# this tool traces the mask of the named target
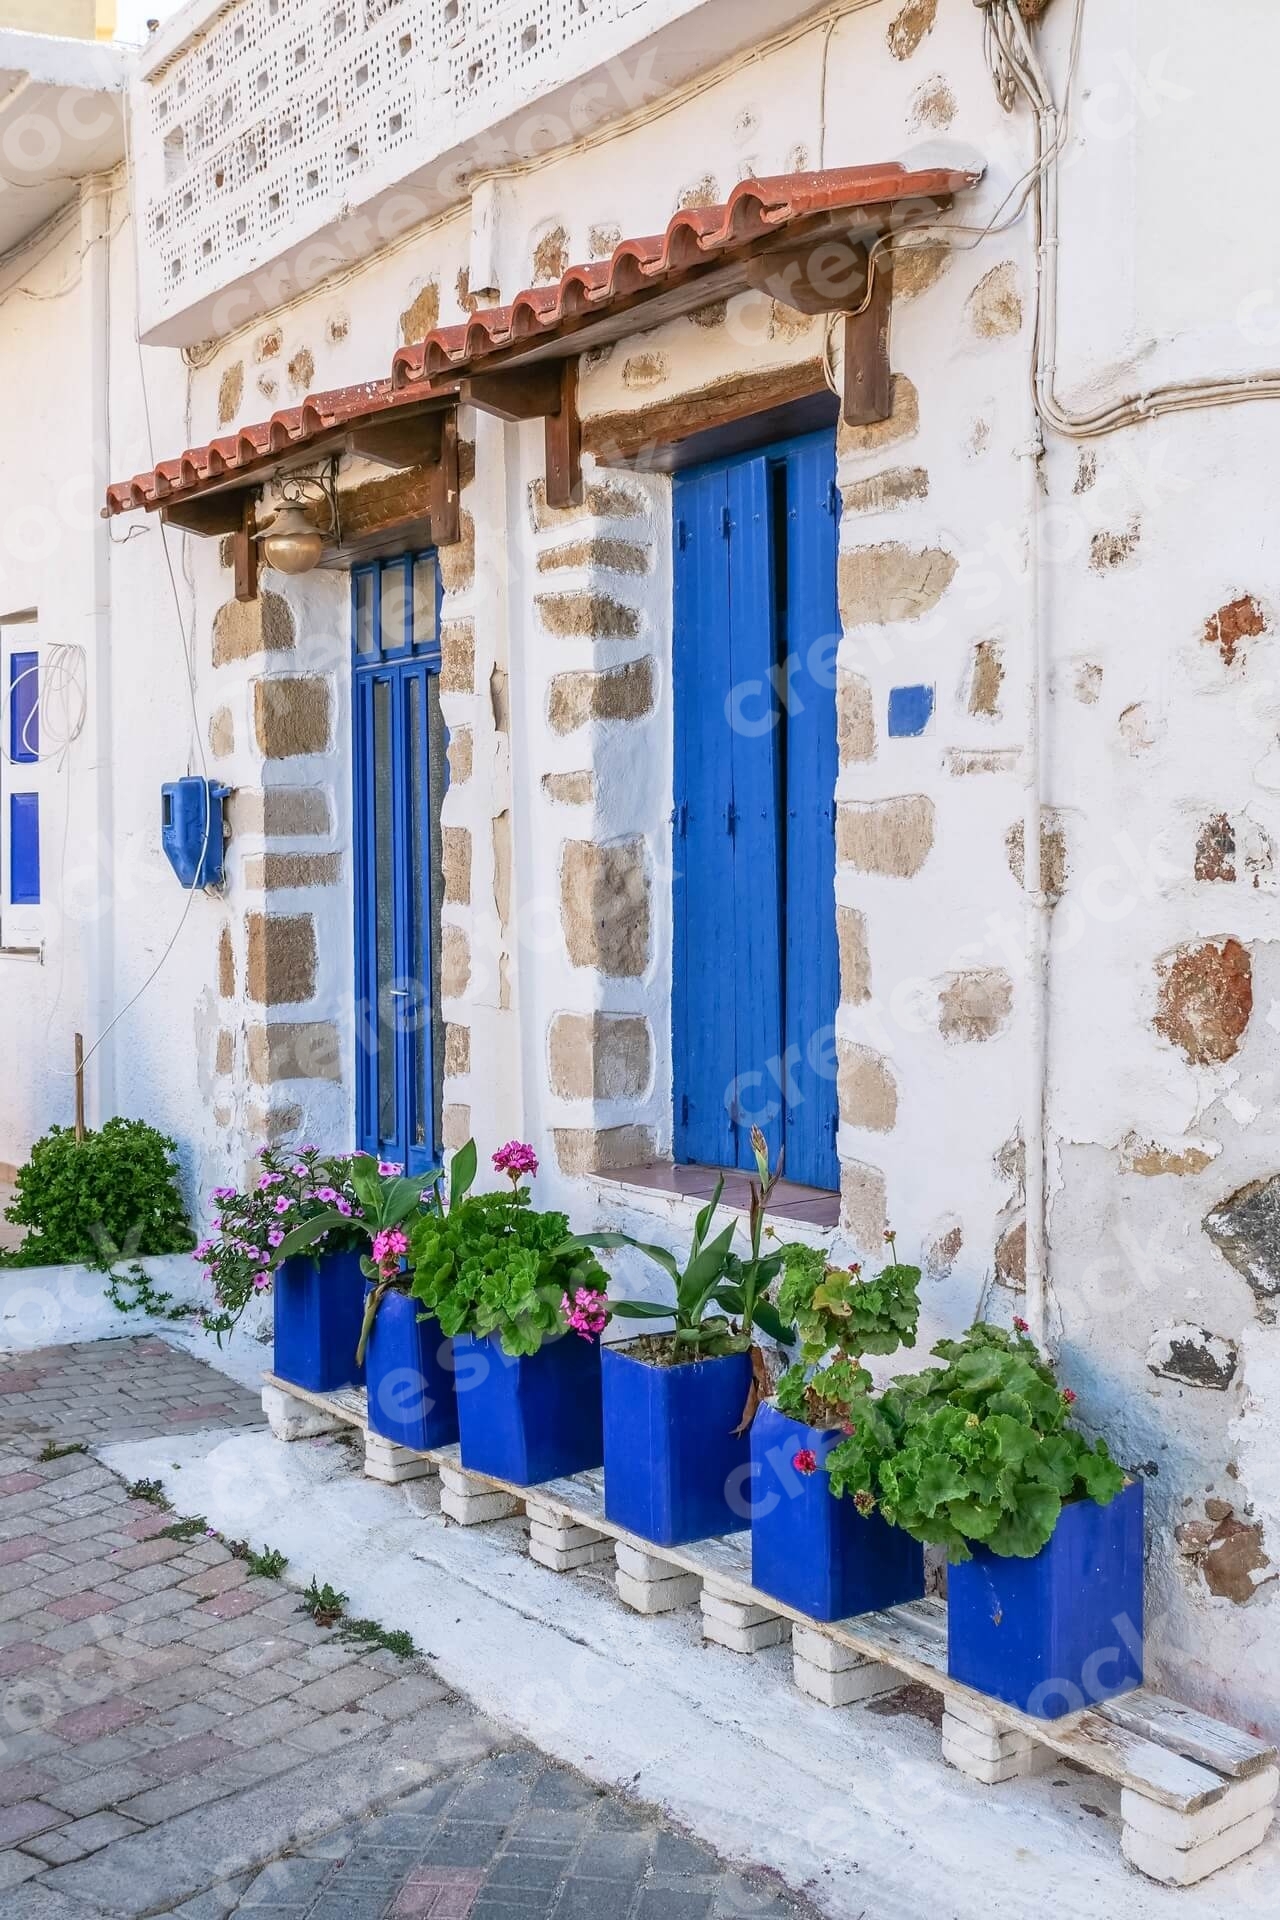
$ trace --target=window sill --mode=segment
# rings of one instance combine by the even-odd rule
[[[745,1214],[749,1207],[750,1175],[739,1171],[659,1162],[592,1175],[594,1182],[605,1191],[620,1189],[644,1197],[659,1196],[701,1205],[713,1195],[718,1180],[724,1179],[722,1203],[729,1210]],[[783,1181],[776,1187],[767,1218],[775,1223],[784,1221],[822,1231],[833,1231],[839,1226],[840,1194]]]

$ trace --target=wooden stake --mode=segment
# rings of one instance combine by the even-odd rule
[[[77,1032],[74,1037],[75,1063],[75,1137],[78,1143],[84,1141],[86,1130],[85,1119],[84,1070],[84,1042],[82,1034]]]

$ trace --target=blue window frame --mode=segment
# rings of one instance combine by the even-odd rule
[[[39,905],[41,900],[39,795],[30,791],[11,791],[9,798],[9,900],[12,905]],[[39,762],[39,656],[36,650],[15,651],[10,655],[9,678],[9,759],[14,766],[31,765]]]
[[[834,1026],[840,988],[835,900],[835,795],[838,767],[834,682],[838,638],[837,557],[839,508],[834,433],[826,431],[684,472],[675,478],[675,751],[673,1004],[674,1138],[677,1161],[751,1170],[750,1129],[759,1124],[774,1156],[784,1150],[788,1178],[826,1190],[839,1186]]]
[[[420,1174],[438,1166],[441,1132],[444,1045],[440,1000],[440,931],[443,890],[441,807],[447,779],[446,736],[439,696],[439,572],[434,551],[358,566],[352,573],[356,969],[358,1020],[357,1073],[357,1135],[361,1149]]]

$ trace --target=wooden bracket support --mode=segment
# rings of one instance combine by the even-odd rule
[[[892,297],[892,268],[884,258],[877,262],[866,310],[847,316],[845,325],[843,418],[850,427],[870,425],[889,419],[892,408],[892,387],[890,349]]]
[[[574,356],[561,360],[511,364],[510,370],[478,373],[463,382],[461,397],[466,402],[511,423],[543,417],[546,423],[546,482],[548,506],[573,507],[583,503],[581,423],[578,407],[578,359]]]
[[[432,544],[438,547],[454,544],[460,540],[461,532],[458,416],[455,408],[441,416],[440,446],[433,477],[429,510]]]
[[[232,535],[236,600],[242,602],[252,602],[258,598],[259,546],[255,538],[256,519],[254,494],[247,490],[242,497],[242,513],[240,526]]]

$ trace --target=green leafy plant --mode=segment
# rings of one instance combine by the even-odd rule
[[[171,1505],[164,1491],[163,1483],[157,1480],[138,1480],[126,1486],[126,1495],[131,1501],[148,1503],[164,1511],[172,1511]]]
[[[860,1364],[867,1354],[884,1355],[915,1346],[918,1328],[920,1268],[898,1262],[895,1236],[886,1237],[892,1258],[876,1277],[864,1277],[860,1264],[844,1269],[829,1268],[822,1250],[799,1246],[786,1248],[784,1274],[778,1292],[778,1311],[796,1324],[800,1358],[780,1379],[776,1395],[778,1409],[787,1416],[823,1430],[846,1424],[852,1404],[872,1388],[871,1374]]]
[[[197,1537],[208,1536],[212,1531],[203,1515],[181,1519],[162,1528],[158,1537],[171,1539],[177,1541],[187,1541]]]
[[[259,1171],[243,1191],[230,1186],[214,1188],[212,1197],[220,1209],[211,1234],[195,1248],[195,1255],[213,1286],[216,1311],[197,1310],[198,1322],[222,1344],[253,1298],[270,1290],[273,1273],[285,1257],[285,1241],[304,1227],[309,1230],[308,1247],[312,1250],[323,1241],[324,1251],[346,1252],[367,1242],[351,1172],[353,1163],[348,1156],[324,1155],[312,1144],[287,1152],[264,1148],[258,1156]]]
[[[356,1201],[355,1222],[344,1208],[318,1214],[288,1232],[275,1251],[276,1263],[313,1250],[320,1241],[354,1231],[357,1244],[368,1249],[361,1258],[361,1272],[372,1282],[357,1349],[357,1360],[363,1363],[378,1310],[388,1291],[408,1292],[410,1278],[401,1270],[408,1251],[410,1218],[439,1196],[432,1189],[439,1176],[406,1177],[399,1166],[361,1155],[350,1161],[349,1179]],[[475,1146],[470,1142],[471,1175],[474,1179]],[[465,1158],[466,1148],[454,1161]]]
[[[37,1456],[38,1463],[50,1463],[72,1455],[88,1453],[87,1443],[79,1442],[61,1445],[49,1439]]]
[[[173,1295],[166,1290],[157,1289],[144,1268],[134,1262],[124,1274],[112,1273],[105,1291],[107,1300],[122,1314],[141,1312],[154,1318],[176,1321],[198,1315],[201,1310],[195,1303],[173,1303]]]
[[[751,1141],[760,1179],[751,1183],[748,1224],[750,1252],[745,1260],[732,1250],[739,1224],[734,1220],[710,1238],[725,1185],[721,1177],[708,1204],[697,1214],[688,1258],[683,1267],[669,1250],[616,1232],[579,1235],[564,1242],[561,1252],[636,1250],[657,1265],[672,1284],[672,1303],[613,1298],[610,1306],[615,1317],[639,1321],[674,1320],[673,1345],[679,1357],[691,1360],[750,1350],[756,1327],[781,1344],[790,1344],[795,1334],[768,1297],[768,1289],[781,1271],[789,1249],[765,1254],[763,1248],[767,1208],[781,1174],[781,1165],[771,1171],[764,1136],[754,1128]]]
[[[340,1641],[365,1647],[386,1650],[404,1661],[418,1657],[419,1651],[412,1637],[406,1630],[386,1629],[371,1619],[343,1617],[336,1625],[336,1636]]]
[[[14,1198],[5,1210],[6,1219],[29,1229],[19,1248],[0,1253],[0,1265],[11,1267],[76,1263],[108,1272],[117,1260],[190,1251],[195,1241],[180,1189],[175,1142],[144,1122],[115,1117],[77,1141],[74,1130],[55,1126],[33,1146],[29,1161],[17,1173]]]
[[[245,1540],[223,1540],[233,1557],[247,1565],[252,1576],[279,1581],[288,1564],[287,1556],[279,1550],[266,1547],[256,1552]]]
[[[569,1223],[566,1215],[533,1210],[529,1190],[518,1183],[523,1172],[537,1172],[532,1149],[513,1143],[494,1156],[496,1166],[512,1178],[512,1192],[475,1194],[470,1191],[477,1170],[474,1143],[468,1143],[450,1165],[448,1208],[437,1192],[437,1206],[417,1219],[411,1237],[412,1294],[447,1335],[498,1336],[504,1352],[513,1357],[530,1356],[571,1329],[589,1339],[604,1329],[607,1279],[600,1265],[566,1237]]]
[[[922,1542],[944,1545],[953,1561],[968,1560],[974,1543],[1007,1557],[1033,1557],[1051,1538],[1064,1502],[1086,1498],[1106,1505],[1125,1487],[1125,1476],[1102,1439],[1093,1442],[1069,1424],[1075,1393],[1059,1388],[1052,1369],[1025,1334],[1023,1322],[1013,1334],[979,1322],[960,1340],[941,1340],[932,1351],[944,1364],[897,1380],[879,1396],[864,1395],[851,1406],[850,1431],[826,1462],[835,1493],[852,1496],[864,1513],[878,1507],[888,1521]]]
[[[313,1576],[312,1582],[304,1594],[298,1611],[308,1612],[318,1625],[330,1626],[343,1617],[349,1597],[326,1583],[322,1587],[318,1582],[317,1576]]]

